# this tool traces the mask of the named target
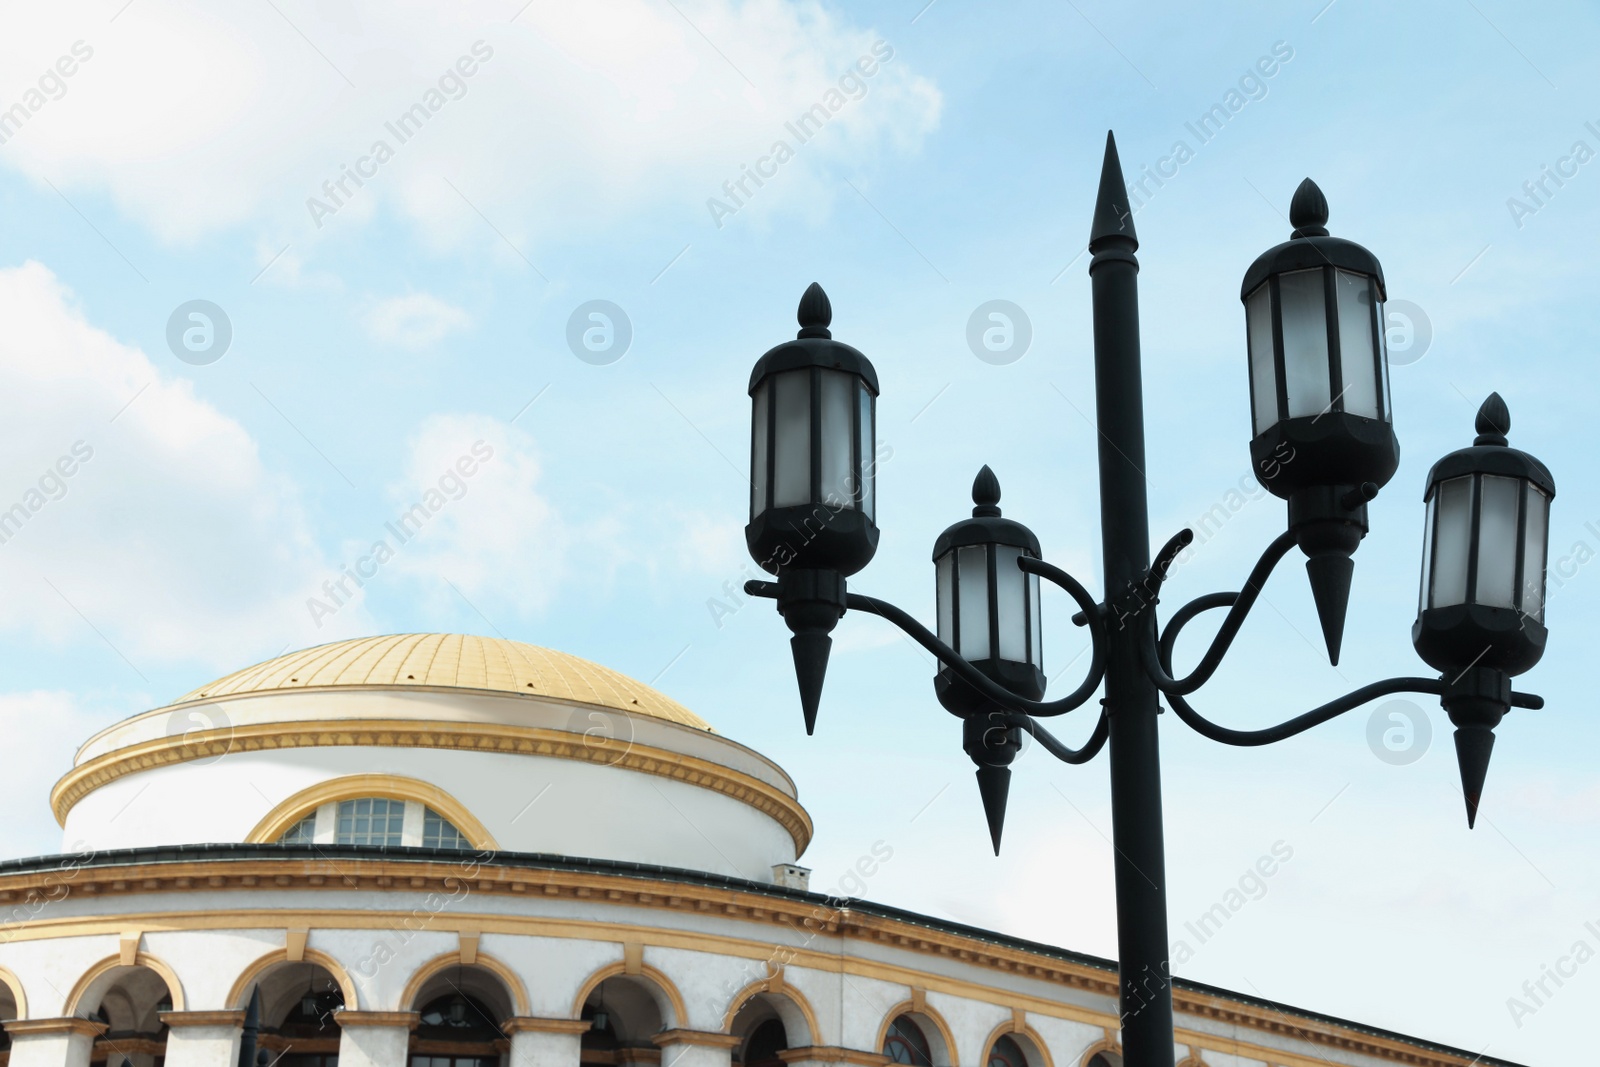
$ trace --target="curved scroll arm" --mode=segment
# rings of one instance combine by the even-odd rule
[[[860,594],[847,593],[846,602],[848,608],[875,614],[894,624],[980,693],[1007,709],[1043,717],[1065,714],[1086,702],[1098,688],[1104,674],[1104,648],[1103,623],[1097,618],[1091,631],[1092,651],[1089,669],[1083,681],[1071,694],[1053,701],[1035,701],[1019,696],[990,679],[909,614],[888,602]],[[1094,601],[1078,582],[1056,568],[1043,563],[1040,573],[1064,588],[1088,611],[1094,608]]]
[[[1072,749],[1057,738],[1043,726],[1026,715],[1020,725],[1026,730],[1051,754],[1063,762],[1075,765],[1087,763],[1095,757],[1104,745],[1108,737],[1108,718],[1103,707],[1093,732],[1081,748]]]
[[[1446,686],[1442,680],[1417,677],[1397,677],[1369,684],[1273,727],[1255,730],[1235,730],[1215,724],[1195,711],[1181,694],[1168,693],[1167,698],[1176,713],[1189,726],[1210,739],[1228,744],[1247,747],[1264,745],[1287,739],[1379,697],[1402,692],[1442,695]]]
[[[972,687],[1002,707],[1029,715],[1050,716],[1065,714],[1086,702],[1098,688],[1104,674],[1105,644],[1104,626],[1094,599],[1076,579],[1058,567],[1024,556],[1019,562],[1022,569],[1037,574],[1062,588],[1091,616],[1091,660],[1085,679],[1071,694],[1053,701],[1035,701],[1019,696],[990,679],[906,612],[887,602],[861,594],[846,593],[846,607],[877,615],[898,627]],[[745,590],[748,595],[777,599],[777,583],[753,580],[746,583]],[[1066,752],[1074,751],[1055,741]]]
[[[1235,730],[1215,724],[1198,713],[1185,699],[1186,690],[1175,683],[1170,689],[1157,680],[1173,709],[1185,723],[1202,735],[1219,742],[1246,747],[1265,745],[1289,738],[1380,697],[1403,692],[1442,696],[1450,689],[1450,683],[1445,678],[1397,677],[1369,684],[1273,727],[1254,730]],[[1169,623],[1156,651],[1161,678],[1168,678],[1173,646],[1183,626],[1205,610],[1232,606],[1228,619],[1237,615],[1237,600],[1246,594],[1216,593],[1198,599],[1179,611]],[[1510,706],[1535,710],[1543,706],[1543,699],[1535,695],[1513,691]]]
[[[1198,690],[1216,671],[1274,568],[1298,541],[1292,532],[1284,532],[1271,542],[1249,574],[1242,590],[1236,593],[1215,593],[1204,596],[1179,609],[1161,635],[1158,649],[1154,640],[1145,641],[1140,648],[1146,671],[1158,688],[1171,699]],[[1224,606],[1230,608],[1207,651],[1193,671],[1183,679],[1172,679],[1170,662],[1171,648],[1181,627],[1203,611]],[[1165,567],[1152,572],[1152,579],[1165,580]]]

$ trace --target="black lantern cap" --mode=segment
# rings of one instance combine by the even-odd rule
[[[952,548],[980,544],[998,544],[1021,548],[1037,557],[1041,554],[1040,544],[1035,534],[1024,525],[1014,520],[1003,518],[999,506],[1001,491],[997,478],[991,468],[985,464],[976,477],[972,489],[973,508],[972,517],[953,524],[940,534],[934,545],[932,557],[936,561]]]
[[[1249,296],[1271,275],[1329,265],[1370,276],[1375,280],[1378,300],[1386,300],[1386,289],[1381,265],[1375,255],[1363,246],[1347,239],[1330,236],[1326,226],[1329,215],[1327,200],[1318,186],[1308,176],[1300,185],[1290,203],[1290,221],[1293,228],[1290,240],[1267,250],[1255,260],[1245,274],[1241,289],[1241,300]]]
[[[875,397],[880,393],[878,378],[870,360],[856,348],[832,338],[830,327],[832,316],[831,302],[820,284],[813,282],[805,291],[798,306],[797,317],[800,329],[795,340],[783,342],[766,352],[753,367],[747,391],[753,396],[760,382],[769,375],[784,371],[814,366],[843,371],[860,377]]]
[[[1467,474],[1478,473],[1508,476],[1528,480],[1553,500],[1556,490],[1553,477],[1545,464],[1526,452],[1509,446],[1507,438],[1511,424],[1508,407],[1500,395],[1495,391],[1489,395],[1480,407],[1475,420],[1476,437],[1472,446],[1448,454],[1435,463],[1429,472],[1424,499],[1429,499],[1439,482]]]

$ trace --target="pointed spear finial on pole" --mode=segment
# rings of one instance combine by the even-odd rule
[[[1136,249],[1138,244],[1130,202],[1113,134],[1108,131],[1097,199],[1089,242],[1089,251],[1094,252],[1097,243],[1112,236],[1124,238],[1132,243],[1132,248]]]

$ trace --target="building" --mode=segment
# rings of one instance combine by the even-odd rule
[[[1119,1067],[1114,963],[869,903],[811,894],[799,865],[813,828],[785,771],[650,687],[573,656],[503,640],[429,633],[358,639],[296,652],[235,673],[90,737],[49,798],[69,843],[63,855],[0,863],[0,1006],[11,1067],[225,1067],[236,1063],[247,1002],[260,989],[262,1045],[282,1067],[655,1067]],[[1501,1062],[1222,990],[1179,982],[1177,1057],[1187,1067],[1460,1066]],[[706,873],[712,853],[758,880]]]

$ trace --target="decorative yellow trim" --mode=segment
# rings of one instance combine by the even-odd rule
[[[11,1020],[3,1024],[4,1030],[11,1036],[72,1034],[77,1035],[98,1036],[106,1032],[109,1028],[107,1024],[91,1019],[70,1017],[27,1020]]]
[[[81,1001],[90,984],[109,971],[131,965],[123,963],[123,956],[120,952],[95,963],[80,977],[67,997],[63,1011],[64,1016],[76,1016],[83,1008]],[[186,1010],[185,997],[181,982],[173,969],[163,961],[144,952],[138,952],[132,966],[141,966],[149,968],[161,977],[165,983],[173,1006],[172,1010],[180,1012]]]
[[[544,1032],[580,1036],[592,1029],[592,1021],[577,1019],[562,1019],[521,1016],[515,1016],[504,1021],[500,1025],[501,1030],[508,1035],[520,1032]]]
[[[886,1013],[880,1026],[875,1046],[881,1051],[884,1046],[890,1024],[900,1015],[920,1016],[931,1022],[938,1031],[948,1057],[948,1064],[936,1064],[936,1067],[959,1067],[958,1053],[951,1029],[939,1013],[925,1003],[926,989],[913,988],[913,998],[895,1006]],[[921,993],[922,997],[917,997],[916,993]],[[920,998],[921,1006],[916,1006]]]
[[[159,1019],[170,1027],[228,1026],[242,1027],[246,1013],[241,1010],[215,1010],[213,1011],[174,1011],[158,1013]]]
[[[274,843],[297,822],[322,804],[366,797],[382,797],[422,803],[449,819],[471,843],[474,849],[499,850],[499,845],[487,829],[461,802],[437,786],[419,779],[380,773],[341,776],[321,782],[301,790],[280,802],[250,831],[245,840],[250,843]]]
[[[873,1053],[835,1046],[809,1046],[778,1051],[778,1057],[785,1065],[803,1062],[834,1063],[846,1063],[862,1067],[885,1067],[893,1061],[883,1053]]]
[[[1014,1008],[1012,1018],[1004,1021],[995,1027],[984,1041],[982,1062],[986,1064],[995,1042],[1002,1036],[1024,1037],[1028,1045],[1022,1047],[1025,1054],[1031,1051],[1038,1057],[1039,1063],[1029,1063],[1028,1067],[1054,1067],[1053,1060],[1048,1046],[1034,1030],[1026,1024],[1023,1009]]]
[[[405,1027],[409,1030],[414,1030],[418,1024],[419,1018],[417,1012],[403,1011],[352,1011],[341,1009],[334,1012],[335,1021],[342,1027]]]
[[[23,985],[18,977],[6,967],[0,966],[0,981],[10,992],[14,1001],[16,1010],[16,1020],[25,1020],[28,1016],[26,992]]]
[[[643,945],[637,939],[623,942],[623,962],[624,974],[630,976],[637,976],[643,973]]]
[[[1081,1056],[1079,1062],[1079,1067],[1087,1067],[1094,1056],[1101,1052],[1111,1052],[1120,1058],[1122,1054],[1122,1049],[1120,1045],[1111,1035],[1111,1031],[1108,1027],[1104,1039],[1089,1047]]]
[[[778,951],[791,967],[869,978],[907,988],[915,984],[938,993],[1105,1029],[1108,1037],[1100,1047],[1121,1053],[1111,1036],[1119,1023],[1115,1011],[1080,1006],[1060,997],[1063,990],[1086,992],[1114,1005],[1118,989],[1114,972],[983,940],[859,912],[818,908],[812,903],[677,882],[548,869],[466,865],[460,869],[426,861],[373,858],[337,862],[224,859],[79,868],[73,894],[87,896],[243,889],[256,893],[263,884],[306,890],[378,890],[397,883],[463,897],[476,891],[511,900],[536,894],[550,900],[603,899],[622,907],[686,914],[714,911],[750,936],[734,937],[660,926],[626,925],[627,935],[651,947],[716,953],[757,963],[769,963]],[[115,937],[134,922],[147,931],[314,928],[393,929],[411,912],[323,906],[319,908],[216,909],[41,918],[11,925],[12,941],[38,941],[66,937]],[[1294,1037],[1320,1047],[1416,1067],[1471,1067],[1467,1059],[1341,1025],[1283,1013],[1196,991],[1174,990],[1175,1011],[1237,1030]],[[451,933],[467,927],[487,933],[616,942],[617,922],[463,911],[436,916],[435,928]],[[1326,1060],[1225,1037],[1215,1024],[1204,1029],[1179,1028],[1178,1040],[1199,1050],[1273,1063],[1274,1067],[1326,1067]],[[815,931],[941,961],[934,970],[788,945],[793,930]],[[55,876],[50,870],[0,875],[0,903],[25,897]],[[1047,990],[1039,995],[979,981],[988,975],[1031,981]],[[952,962],[976,973],[973,978],[948,977],[943,973]],[[620,962],[605,970],[603,977],[621,972]],[[768,928],[783,932],[757,939]]]
[[[162,737],[109,752],[75,768],[58,781],[51,792],[51,806],[61,826],[74,805],[92,790],[129,774],[161,766],[236,752],[327,746],[377,746],[484,751],[594,762],[679,781],[728,796],[759,810],[781,824],[795,840],[797,855],[803,853],[813,834],[811,818],[792,796],[757,778],[710,761],[636,742],[543,728],[498,724],[388,719],[242,724],[227,728]]]
[[[399,1002],[407,1011],[419,1011],[421,1006],[415,1002],[423,985],[436,974],[451,967],[469,965],[481,968],[495,975],[505,987],[513,1003],[514,1014],[525,1017],[530,1010],[528,994],[520,977],[505,963],[478,951],[473,962],[465,961],[460,950],[440,954],[418,966],[401,994]]]
[[[642,965],[638,976],[626,975],[624,963],[614,962],[595,971],[581,985],[572,1010],[573,1017],[581,1017],[583,1007],[590,993],[605,979],[618,976],[643,978],[654,984],[667,999],[674,1017],[666,1022],[675,1024],[688,1018],[685,1002],[676,986],[664,973],[648,965]],[[697,936],[696,940],[702,947],[707,939]],[[615,929],[607,924],[597,924],[599,927]]]
[[[752,982],[734,996],[724,1016],[723,1031],[730,1033],[737,1014],[751,999],[760,994],[783,998],[794,1004],[804,1018],[809,1031],[808,1040],[814,1042],[822,1035],[815,1014],[807,999],[796,989],[785,984],[781,968],[777,974]],[[800,1035],[791,1035],[792,1040]]]
[[[308,928],[286,930],[285,942],[286,962],[299,962],[303,961],[310,932]]]
[[[346,971],[335,959],[315,949],[303,948],[299,957],[292,959],[288,947],[269,952],[250,963],[233,983],[225,1003],[235,1006],[241,1011],[247,1007],[249,989],[265,971],[276,964],[288,962],[302,962],[311,963],[321,967],[329,973],[339,985],[345,1007],[351,1010],[358,1010],[359,1006],[356,986]]]
[[[674,1028],[659,1032],[651,1038],[652,1043],[662,1048],[672,1045],[698,1046],[722,1049],[731,1049],[739,1044],[739,1038],[735,1035],[679,1028]]]

